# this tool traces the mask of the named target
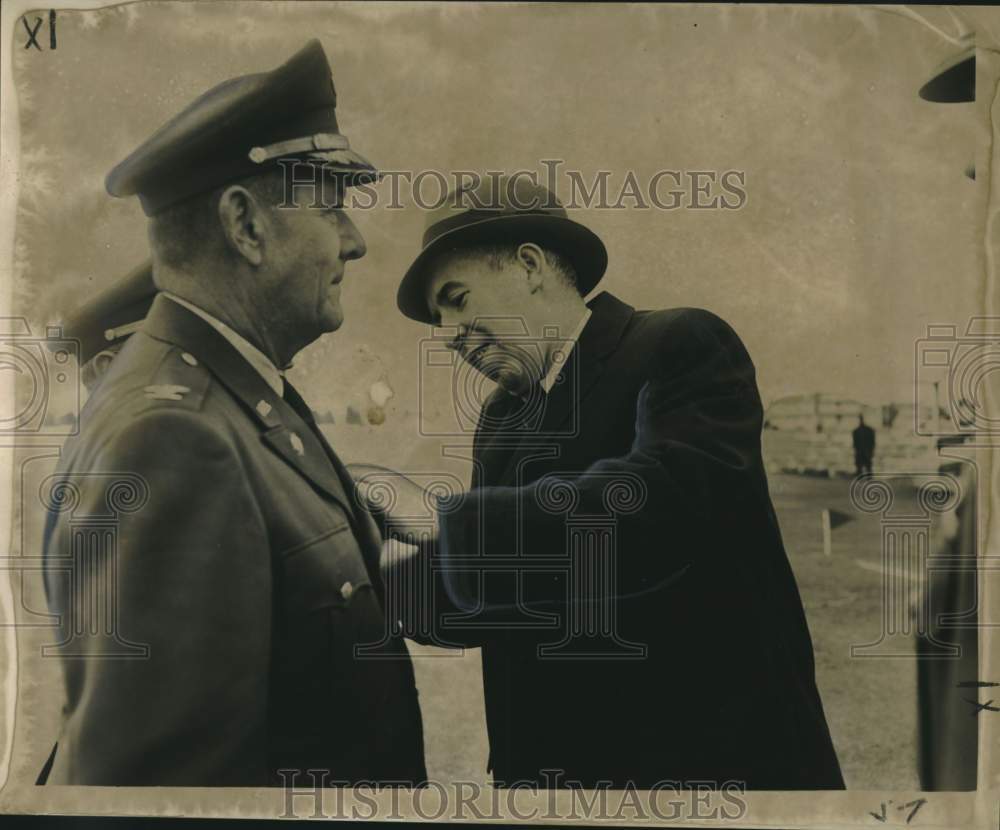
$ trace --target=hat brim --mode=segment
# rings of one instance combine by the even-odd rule
[[[924,100],[937,103],[958,103],[975,101],[976,54],[974,46],[965,49],[957,55],[950,56],[935,72],[932,78],[923,85],[918,94]]]
[[[432,260],[444,252],[482,244],[505,242],[531,242],[554,249],[571,261],[577,276],[576,288],[583,297],[589,294],[604,275],[607,265],[607,251],[601,239],[587,227],[568,218],[541,214],[508,214],[485,218],[443,233],[422,249],[403,277],[397,292],[397,306],[405,316],[416,321],[431,324],[435,322],[428,307],[426,295],[426,285]]]
[[[378,170],[368,159],[351,149],[340,149],[327,151],[313,151],[305,155],[302,160],[321,167],[325,171],[335,176],[342,177],[346,186],[354,186],[371,183],[377,183],[382,175]]]

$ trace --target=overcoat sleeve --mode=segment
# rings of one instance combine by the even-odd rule
[[[741,517],[748,511],[770,510],[760,459],[761,406],[752,362],[736,334],[724,321],[708,312],[690,308],[666,325],[655,339],[655,352],[648,355],[649,375],[635,401],[622,401],[623,406],[635,407],[635,439],[626,455],[601,459],[578,475],[547,475],[524,487],[482,487],[440,505],[440,550],[444,565],[442,576],[450,599],[461,609],[508,609],[515,606],[514,581],[483,579],[478,562],[493,556],[549,557],[566,551],[567,527],[564,505],[575,498],[574,515],[615,515],[617,538],[617,594],[622,597],[655,590],[682,572],[695,557],[726,557],[738,543]],[[574,601],[574,596],[556,581],[537,580],[529,596],[518,601],[520,605],[559,605]]]

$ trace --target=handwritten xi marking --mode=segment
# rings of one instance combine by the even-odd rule
[[[39,51],[43,51],[38,42],[37,37],[43,23],[43,18],[37,16],[34,20],[34,27],[29,24],[27,17],[22,17],[21,20],[28,38],[24,45],[24,49],[34,48]],[[57,49],[56,30],[56,14],[55,10],[50,10],[48,18],[49,22],[49,47],[51,51]]]

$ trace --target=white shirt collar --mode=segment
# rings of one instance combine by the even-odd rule
[[[279,397],[283,395],[284,387],[283,373],[274,365],[272,361],[251,343],[223,322],[206,311],[187,300],[164,290],[162,294],[202,318],[225,338],[256,371],[262,376],[265,381]]]
[[[592,314],[591,310],[587,308],[574,331],[558,349],[553,350],[550,357],[550,364],[545,375],[540,381],[541,386],[546,394],[550,392],[555,381],[567,361]]]

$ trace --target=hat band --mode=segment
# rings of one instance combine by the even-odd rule
[[[319,133],[312,136],[302,137],[279,142],[264,146],[255,146],[248,152],[248,158],[255,163],[260,164],[278,157],[306,152],[333,150],[347,150],[351,147],[346,136],[333,133]]]

